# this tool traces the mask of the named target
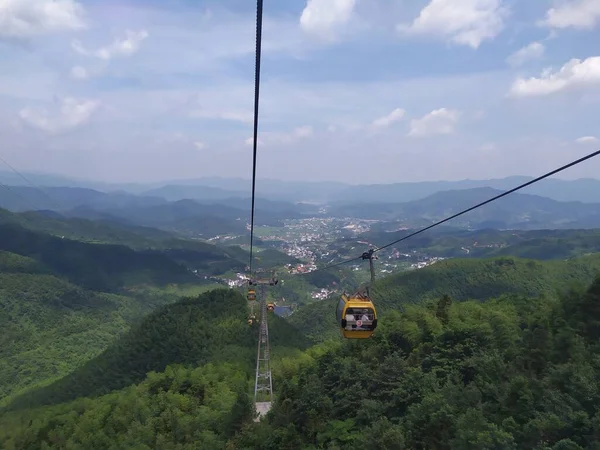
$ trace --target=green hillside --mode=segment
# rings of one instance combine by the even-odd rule
[[[162,373],[153,372],[141,383],[95,399],[79,399],[70,403],[0,416],[0,447],[7,450],[34,449],[91,449],[167,449],[190,450],[200,449],[225,450],[226,444],[253,416],[253,406],[247,393],[252,378],[235,364],[207,365],[196,368],[170,366]]]
[[[58,379],[97,355],[129,327],[131,323],[151,310],[154,303],[133,298],[89,291],[51,275],[24,273],[7,273],[4,269],[0,275],[0,362],[0,406],[11,396],[25,388]],[[35,266],[35,261],[4,253],[0,257],[0,261],[15,260],[20,260],[30,266]]]
[[[573,283],[590,283],[600,272],[600,253],[564,261],[539,261],[508,257],[488,259],[454,259],[441,261],[425,268],[401,273],[383,278],[377,281],[371,292],[379,312],[384,313],[390,310],[401,310],[407,305],[420,303],[447,295],[459,301],[472,299],[483,300],[510,293],[532,296],[543,294],[553,294],[557,291],[567,289]],[[334,313],[338,298],[333,298],[320,302],[311,304],[299,310],[290,317],[290,322],[303,331],[314,340],[321,340],[338,335]]]
[[[142,381],[149,371],[163,371],[168,364],[186,364],[195,367],[211,362],[216,363],[234,361],[250,373],[255,365],[257,326],[249,327],[246,322],[248,312],[245,298],[238,292],[228,289],[217,289],[193,298],[184,299],[174,304],[163,306],[147,316],[139,326],[133,328],[101,354],[73,372],[48,386],[33,390],[18,398],[11,404],[11,409],[64,402],[83,396],[95,396],[108,393]],[[279,347],[305,348],[306,344],[302,336],[281,319],[273,318],[272,334],[272,346]]]
[[[15,213],[0,208],[0,224],[11,224],[20,225],[32,231],[37,231],[69,239],[87,242],[125,245],[137,249],[143,249],[152,248],[162,241],[174,239],[174,235],[165,231],[147,227],[128,225],[124,223],[88,220],[79,218],[67,218],[58,213],[44,211]]]
[[[381,252],[383,256],[390,255],[394,247],[400,254],[400,260],[414,262],[423,256],[434,256],[448,258],[478,258],[500,256],[513,256],[543,260],[568,258],[594,252],[600,252],[600,229],[580,230],[576,229],[562,230],[503,230],[489,229],[469,231],[454,229],[450,231],[433,231],[415,236]],[[406,236],[416,230],[391,231],[373,230],[352,238],[339,239],[328,246],[328,251],[335,251],[339,257],[355,257],[356,250],[349,250],[353,247],[363,248],[366,246],[358,242],[368,242],[373,246],[382,246]],[[385,227],[395,229],[390,223]]]
[[[246,428],[234,438],[231,449],[337,449],[350,448],[389,449],[530,449],[549,450],[598,448],[600,441],[600,390],[596,381],[600,375],[600,278],[586,291],[575,291],[558,298],[505,297],[485,303],[453,301],[444,297],[428,307],[414,306],[388,315],[377,336],[366,342],[347,342],[306,363],[278,386],[278,398],[266,422]]]
[[[386,316],[373,340],[322,345],[274,364],[277,398],[265,421],[252,424],[252,406],[247,396],[252,384],[251,370],[243,359],[231,359],[230,364],[210,363],[200,367],[167,366],[162,373],[150,372],[139,383],[94,399],[79,399],[69,403],[6,413],[0,417],[0,447],[9,449],[26,448],[169,448],[188,449],[203,448],[253,450],[341,448],[403,449],[531,449],[550,450],[595,448],[600,440],[600,393],[596,381],[600,374],[600,364],[597,355],[600,350],[600,278],[586,290],[571,291],[559,297],[506,296],[486,302],[469,301],[455,302],[447,296],[426,305],[410,305],[401,313],[394,311]],[[166,327],[188,337],[194,333],[174,323],[165,319]],[[183,301],[184,319],[200,299]],[[223,290],[202,297],[227,295]],[[175,337],[168,342],[186,345]],[[240,358],[244,352],[244,344],[238,346]],[[154,335],[159,340],[166,336],[158,331]]]
[[[93,244],[109,244],[128,247],[137,251],[167,253],[171,258],[204,275],[219,275],[231,270],[243,271],[250,255],[247,251],[234,244],[234,240],[227,241],[228,246],[218,246],[196,239],[186,239],[176,234],[154,228],[111,222],[97,221],[75,218],[67,218],[53,212],[28,212],[15,214],[0,208],[0,231],[25,229],[38,234],[48,234],[56,237]],[[261,267],[270,268],[298,261],[274,249],[267,249],[259,255]]]
[[[92,244],[60,238],[29,230],[15,224],[0,225],[0,325],[3,331],[0,337],[0,405],[6,404],[15,395],[37,385],[46,384],[59,379],[99,354],[112,342],[139,320],[158,306],[176,301],[183,294],[199,293],[215,285],[192,274],[186,266],[165,251],[135,251],[125,246]],[[224,251],[212,245],[199,243],[209,249],[208,253],[193,252],[192,264],[199,260],[198,267],[218,264],[210,252],[226,255]]]

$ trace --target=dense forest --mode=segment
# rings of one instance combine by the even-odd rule
[[[516,237],[500,250],[520,248],[535,255],[552,238],[560,244],[553,252],[567,257],[524,259],[514,256],[452,259],[377,280],[370,292],[378,308],[380,324],[370,341],[342,341],[334,317],[336,298],[316,302],[307,294],[318,287],[354,287],[361,277],[344,267],[298,277],[284,275],[278,285],[268,289],[267,300],[304,305],[287,319],[268,316],[275,403],[261,422],[254,422],[253,393],[258,324],[248,325],[248,306],[243,290],[219,288],[193,273],[194,267],[218,274],[244,265],[248,254],[241,247],[221,247],[146,230],[128,245],[91,243],[84,220],[81,240],[67,239],[21,223],[5,221],[0,226],[0,430],[0,449],[154,449],[327,449],[358,448],[389,449],[595,449],[600,443],[600,395],[596,381],[600,375],[600,254],[594,252],[597,233],[574,231]],[[274,250],[260,248],[261,263],[281,266],[296,260]],[[477,235],[486,243],[499,236],[488,230]],[[69,220],[49,218],[47,223],[77,225]],[[437,235],[431,244],[436,245],[454,237]]]
[[[481,301],[511,293],[533,296],[544,294],[550,295],[566,290],[574,283],[590,283],[600,271],[600,253],[562,261],[540,261],[509,257],[503,257],[488,259],[454,259],[441,261],[424,268],[392,275],[376,281],[371,290],[371,294],[380,312],[391,310],[403,310],[407,305],[418,304],[447,294],[459,301],[473,299]],[[292,315],[289,320],[296,327],[303,330],[313,341],[318,342],[337,335],[334,312],[338,299],[333,298],[308,305]]]
[[[5,413],[0,420],[0,444],[6,449],[29,448],[158,448],[315,449],[319,448],[428,449],[570,449],[595,448],[600,439],[600,395],[596,381],[600,373],[599,345],[600,329],[600,278],[587,289],[572,289],[562,295],[529,297],[516,294],[502,296],[483,303],[475,301],[456,302],[448,296],[387,313],[374,338],[366,342],[327,342],[300,355],[278,357],[277,398],[273,408],[262,423],[254,423],[249,393],[251,356],[244,351],[243,335],[252,331],[225,318],[229,307],[235,318],[244,299],[235,294],[219,291],[181,302],[183,317],[157,321],[158,311],[137,332],[146,328],[158,347],[150,355],[129,353],[150,372],[144,379],[138,369],[127,382],[138,383],[104,395],[59,405]],[[231,306],[223,306],[217,323],[228,322],[232,334],[220,333],[198,349],[201,340],[186,343],[199,327],[183,330],[177,322],[189,322],[193,308],[212,312],[225,297],[233,301]],[[223,359],[199,366],[211,350],[239,343],[238,351],[225,354]],[[174,356],[179,364],[161,367],[171,345],[181,347]],[[161,346],[159,342],[176,328],[181,332]],[[300,336],[286,328],[290,345]],[[114,376],[128,378],[127,370],[118,368]],[[98,386],[107,380],[100,378],[88,386]],[[144,345],[144,339],[133,338],[134,345]],[[121,339],[126,350],[128,338]],[[108,393],[110,384],[101,387]],[[167,306],[164,312],[177,310]]]
[[[417,306],[407,306],[402,313],[395,311],[386,315],[376,336],[367,342],[346,342],[305,363],[300,369],[290,371],[278,387],[277,400],[266,421],[246,428],[234,439],[236,449],[331,449],[354,448],[387,449],[596,449],[600,441],[600,393],[597,382],[600,372],[600,281],[599,277],[587,290],[571,290],[560,297],[508,295],[483,303],[474,301],[456,302],[448,296]]]

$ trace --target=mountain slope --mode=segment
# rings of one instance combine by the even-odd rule
[[[150,311],[155,305],[155,300],[148,299],[144,301],[135,298],[88,291],[49,274],[31,273],[16,273],[20,270],[13,266],[13,273],[6,273],[6,260],[17,261],[29,271],[38,264],[34,260],[3,252],[0,255],[0,261],[4,263],[0,279],[0,327],[3,331],[0,335],[0,404],[4,403],[8,397],[32,386],[56,380],[97,355],[139,318]]]
[[[600,214],[600,203],[560,202],[548,198],[526,194],[514,193],[483,206],[453,220],[452,224],[482,228],[504,228],[527,229],[552,228],[579,228],[600,227],[600,222],[595,222]],[[430,223],[451,216],[502,193],[503,191],[485,187],[481,188],[438,192],[420,200],[403,203],[377,203],[340,205],[331,207],[329,214],[340,217],[353,217],[388,220],[399,220],[413,224]]]
[[[56,273],[75,283],[93,290],[108,291],[115,291],[129,284],[140,284],[144,283],[161,284],[172,282],[192,282],[196,279],[184,266],[177,263],[163,254],[153,251],[137,252],[125,246],[89,244],[56,237],[30,231],[14,225],[0,225],[0,249],[24,256],[33,257]]]
[[[161,308],[152,313],[137,327],[130,331],[100,355],[72,373],[49,386],[34,390],[16,399],[11,407],[21,408],[36,405],[53,404],[71,400],[81,396],[98,396],[143,380],[148,371],[163,371],[168,364],[188,364],[196,366],[212,362],[237,361],[251,371],[255,363],[256,343],[258,328],[247,326],[247,301],[240,293],[227,289],[218,289],[203,294],[196,298],[188,298]],[[273,346],[301,347],[306,345],[301,335],[281,319],[273,318],[277,323],[273,328]]]
[[[501,179],[478,180],[442,181],[414,182],[370,185],[349,186],[328,198],[333,202],[406,202],[423,199],[438,192],[452,190],[462,190],[482,188],[491,188],[497,190],[509,190],[519,185],[532,180],[534,177],[520,176],[513,176]],[[594,179],[589,179],[566,180],[554,178],[547,178],[523,189],[521,192],[528,194],[546,197],[559,201],[570,202],[579,201],[589,203],[599,202],[597,192],[600,192],[600,180]]]
[[[420,303],[447,295],[458,301],[473,299],[482,301],[505,294],[516,294],[530,296],[545,294],[553,295],[557,290],[567,287],[572,283],[590,283],[600,272],[600,253],[564,261],[539,261],[508,257],[488,259],[454,259],[442,261],[424,268],[386,277],[377,281],[371,292],[379,314],[392,310],[401,310],[407,305]],[[334,313],[338,298],[333,298],[305,306],[289,317],[290,323],[306,333],[310,338],[317,341],[340,335]]]
[[[277,400],[266,421],[246,428],[231,442],[231,448],[265,450],[275,448],[313,449],[322,448],[425,449],[589,449],[598,447],[598,420],[600,416],[600,392],[596,381],[600,375],[599,345],[600,301],[600,278],[586,288],[557,298],[504,297],[486,303],[453,301],[449,298],[440,299],[428,307],[411,307],[407,311],[390,315],[374,338],[366,342],[349,342],[327,349],[313,361],[290,373],[280,386]]]
[[[0,190],[0,207],[17,212],[31,210],[45,210],[64,211],[83,206],[101,209],[107,208],[157,205],[166,203],[166,200],[159,197],[139,196],[124,192],[101,192],[93,189],[65,186],[53,187],[10,186],[8,190]]]

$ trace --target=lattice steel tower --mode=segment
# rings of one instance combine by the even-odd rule
[[[255,385],[255,395],[254,399],[256,409],[259,415],[254,421],[260,420],[260,417],[268,412],[271,406],[272,400],[272,381],[270,363],[270,350],[269,345],[268,322],[267,320],[268,316],[265,294],[265,288],[263,283],[260,292],[260,328],[259,333]]]

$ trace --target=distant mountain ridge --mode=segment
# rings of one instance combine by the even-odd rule
[[[0,207],[16,212],[30,210],[55,211],[67,218],[80,218],[106,222],[114,225],[151,227],[189,237],[206,239],[225,234],[246,235],[250,214],[251,199],[247,197],[225,197],[230,194],[220,188],[167,186],[147,192],[148,195],[136,195],[125,192],[102,192],[86,188],[9,186],[7,190],[0,190]],[[403,227],[420,227],[445,218],[505,192],[488,186],[473,188],[438,191],[425,197],[408,201],[367,201],[357,192],[351,201],[335,202],[324,205],[301,203],[257,197],[255,204],[255,224],[261,226],[282,227],[285,220],[324,217],[372,219],[399,223]],[[600,180],[598,189],[591,197],[597,202],[559,201],[551,198],[519,191],[475,210],[453,221],[453,226],[473,228],[518,229],[600,228]],[[175,200],[182,195],[199,196],[201,198],[186,198]],[[53,214],[47,211],[48,218]]]
[[[292,202],[319,202],[323,203],[342,202],[403,202],[420,199],[441,191],[489,187],[501,190],[508,190],[534,178],[527,176],[511,176],[499,179],[477,180],[407,182],[384,184],[352,185],[338,182],[305,182],[264,179],[257,180],[257,194],[265,199]],[[68,186],[92,189],[104,192],[120,191],[138,195],[162,197],[169,200],[188,198],[219,199],[230,197],[249,197],[251,188],[251,180],[239,178],[205,177],[194,179],[171,180],[149,183],[110,183],[82,180],[56,175],[47,174],[25,173],[26,178],[36,185],[53,187]],[[559,201],[568,201],[595,202],[600,201],[600,179],[584,178],[573,180],[567,180],[556,178],[548,178],[524,189],[524,193],[543,196]],[[13,186],[24,186],[28,184],[23,178],[11,172],[0,172],[0,183]]]
[[[483,206],[453,220],[453,224],[477,228],[516,229],[564,228],[593,228],[600,227],[600,203],[562,202],[537,195],[514,193]],[[340,217],[353,217],[394,221],[413,221],[417,219],[431,223],[453,215],[500,194],[505,191],[485,187],[479,188],[437,192],[425,198],[408,202],[388,203],[359,203],[338,205],[331,208],[329,214]]]

